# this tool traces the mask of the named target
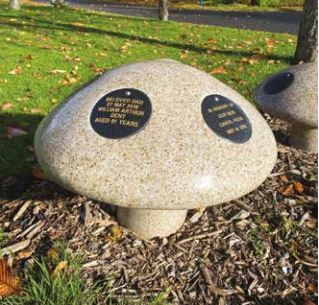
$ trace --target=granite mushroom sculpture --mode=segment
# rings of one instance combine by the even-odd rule
[[[167,59],[160,59],[151,61],[125,65],[107,72],[91,83],[78,91],[59,106],[42,121],[37,130],[35,138],[35,148],[38,161],[51,180],[71,191],[84,195],[90,198],[117,206],[117,218],[120,224],[129,229],[142,239],[149,239],[156,236],[163,237],[172,234],[183,225],[188,209],[211,206],[238,198],[258,187],[272,170],[277,156],[277,148],[273,134],[266,122],[257,109],[235,91],[211,76],[195,68]]]
[[[256,88],[255,93],[256,100],[261,110],[268,113],[273,116],[287,121],[292,124],[289,141],[291,145],[301,149],[313,152],[317,152],[318,146],[318,103],[317,94],[318,88],[317,63],[306,63],[291,67],[274,75],[267,79]]]

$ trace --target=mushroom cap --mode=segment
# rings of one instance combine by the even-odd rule
[[[274,166],[277,155],[276,143],[271,130],[256,108],[235,91],[211,76],[195,68],[170,60],[162,59],[125,65],[107,72],[97,79],[78,91],[61,104],[42,121],[37,130],[35,138],[35,150],[39,162],[49,178],[67,189],[100,201],[124,207],[155,209],[188,209],[209,206],[235,199],[251,191],[263,182]],[[114,96],[124,88],[128,94],[138,94],[144,98],[147,119],[142,127],[132,134],[127,134],[128,129],[100,123],[100,118],[95,119],[97,103],[106,102],[105,95]],[[234,137],[222,135],[224,129],[207,125],[217,123],[210,118],[206,105],[212,102],[210,95],[227,98],[235,103],[228,104],[242,114],[248,127],[243,131],[238,131]],[[112,128],[112,134],[103,133]],[[112,138],[120,130],[118,138]],[[205,119],[201,111],[205,112]]]
[[[318,127],[317,98],[318,85],[317,78],[317,63],[306,63],[301,65],[292,66],[268,78],[257,87],[255,91],[255,96],[257,103],[261,110],[277,117],[292,123],[313,127]]]

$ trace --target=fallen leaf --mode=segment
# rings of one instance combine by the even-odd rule
[[[32,169],[32,174],[34,178],[41,180],[47,180],[47,178],[45,174],[39,166],[33,166]]]
[[[304,187],[302,183],[298,181],[294,181],[296,182],[293,182],[293,186],[294,190],[298,192],[300,194],[302,194],[304,191]]]
[[[16,127],[7,127],[6,130],[7,137],[10,139],[14,137],[26,135],[27,133],[26,131],[20,128]]]
[[[2,105],[1,109],[4,110],[8,110],[12,108],[14,106],[10,103],[6,103]]]
[[[188,50],[182,50],[180,53],[180,59],[184,59],[188,58],[189,54],[187,53],[189,53]]]
[[[267,48],[273,48],[274,46],[275,41],[274,40],[270,38],[266,38],[265,41]]]
[[[212,44],[214,44],[218,41],[217,40],[213,38],[209,38],[207,41]]]
[[[32,113],[36,114],[37,113],[41,113],[42,110],[38,108],[33,108],[29,111]]]
[[[120,226],[116,225],[113,225],[111,230],[112,232],[112,233],[109,237],[110,240],[114,241],[118,241],[122,235],[123,233],[123,232]]]
[[[55,69],[53,70],[49,73],[54,74],[62,74],[67,72],[65,70]]]
[[[28,54],[28,55],[24,57],[28,60],[33,60],[34,58],[34,56],[30,54]]]
[[[283,224],[286,231],[289,231],[293,226],[293,222],[292,220],[288,218],[284,218],[284,222]]]
[[[279,177],[282,182],[287,183],[289,182],[289,180],[287,176],[283,174],[284,175],[280,175]]]
[[[291,196],[294,193],[293,184],[291,184],[287,186],[283,186],[278,189],[278,192],[282,194],[283,195],[287,196]]]
[[[318,287],[314,284],[310,284],[307,289],[309,291],[313,293],[317,293],[318,289]]]
[[[258,61],[257,59],[251,58],[248,60],[248,62],[251,66],[252,65],[256,64]]]
[[[51,259],[58,259],[59,255],[58,251],[54,248],[50,248],[47,252],[47,256]]]
[[[217,74],[227,74],[226,70],[222,67],[219,67],[214,69],[209,73],[214,75]]]
[[[81,23],[77,22],[75,22],[71,23],[72,26],[79,27],[86,27],[86,24]]]
[[[0,297],[6,297],[18,293],[20,284],[20,280],[18,277],[14,276],[10,267],[9,267],[6,259],[0,259]]]
[[[27,259],[31,257],[33,253],[33,251],[20,251],[17,255],[17,259],[21,260],[23,259]]]
[[[58,263],[53,272],[52,275],[53,279],[55,277],[63,270],[67,267],[68,263],[67,261],[62,261]]]
[[[9,72],[8,74],[13,75],[18,75],[22,73],[22,68],[19,66]]]
[[[311,229],[313,229],[317,227],[317,222],[312,218],[310,219],[309,219],[306,221],[305,222],[306,226]]]

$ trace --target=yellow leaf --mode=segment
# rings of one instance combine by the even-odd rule
[[[112,232],[111,236],[109,236],[109,239],[113,241],[116,241],[120,239],[123,233],[123,232],[120,226],[116,225],[114,225],[111,230]]]
[[[62,261],[60,262],[59,262],[57,266],[55,268],[52,274],[52,277],[56,277],[59,273],[67,267],[68,263],[67,261]]]
[[[284,221],[284,227],[287,231],[291,229],[293,225],[293,223],[291,219],[289,219],[285,218]]]
[[[10,267],[9,267],[6,259],[1,259],[0,262],[0,297],[6,297],[18,293],[20,284],[20,280],[18,277],[14,276]]]
[[[33,108],[29,111],[32,113],[40,113],[43,111],[41,109],[37,108]]]
[[[53,70],[49,73],[54,74],[62,74],[67,72],[65,70],[55,69]]]
[[[59,255],[58,251],[54,248],[50,248],[47,252],[47,256],[51,259],[56,259],[60,256]]]
[[[86,27],[86,24],[81,23],[77,22],[74,22],[70,24],[76,27]]]

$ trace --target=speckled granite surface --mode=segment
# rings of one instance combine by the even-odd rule
[[[125,65],[109,71],[76,93],[60,105],[42,121],[36,133],[35,148],[39,163],[52,180],[68,189],[94,199],[125,207],[156,209],[186,209],[214,205],[237,198],[251,191],[264,181],[275,164],[277,153],[275,139],[267,123],[255,108],[239,94],[224,84],[207,74],[189,66],[170,60],[155,60],[153,61]],[[93,108],[99,99],[109,92],[122,88],[134,88],[143,92],[149,97],[152,107],[152,113],[148,122],[139,132],[122,139],[111,139],[100,136],[90,125],[90,116]],[[217,94],[225,96],[236,103],[244,112],[250,121],[252,132],[250,139],[244,143],[235,143],[222,138],[210,129],[203,119],[201,108],[203,99],[210,94]]]
[[[314,152],[318,152],[318,99],[317,95],[318,89],[318,72],[317,63],[307,63],[290,67],[270,77],[257,87],[255,91],[255,96],[260,109],[276,117],[292,123],[289,144],[303,150]],[[273,90],[276,92],[271,92]]]
[[[299,65],[292,66],[287,69],[282,71],[277,74],[288,73],[292,73],[294,77],[294,80],[291,85],[284,90],[276,94],[267,94],[264,90],[265,86],[269,80],[276,76],[276,75],[271,76],[256,88],[255,95],[259,107],[264,111],[271,114],[276,117],[286,120],[292,123],[314,127],[318,127],[318,100],[317,96],[318,88],[318,74],[317,63],[308,63]]]

